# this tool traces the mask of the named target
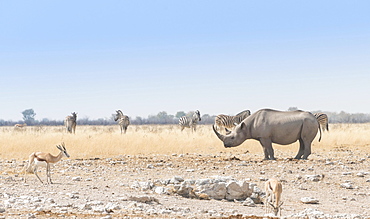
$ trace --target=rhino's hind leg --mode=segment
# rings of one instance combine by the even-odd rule
[[[299,150],[297,154],[294,159],[301,159],[304,154],[305,148],[305,147],[304,143],[302,139],[299,139],[299,141],[300,145]]]
[[[295,158],[296,159],[307,159],[308,157],[311,153],[311,144],[312,142],[308,140],[299,139],[300,145],[299,151]]]
[[[308,140],[304,141],[305,148],[304,149],[304,154],[302,159],[307,159],[308,157],[311,153],[311,145],[312,141],[306,141]]]
[[[259,140],[264,150],[264,154],[265,156],[264,160],[275,160],[274,153],[274,151],[272,147],[272,143],[270,139],[261,139]]]

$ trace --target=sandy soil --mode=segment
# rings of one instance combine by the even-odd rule
[[[359,148],[338,147],[330,150],[318,149],[306,160],[299,160],[288,159],[289,155],[277,152],[278,161],[261,161],[263,154],[246,152],[238,154],[223,153],[212,154],[131,155],[124,155],[112,158],[93,158],[82,160],[68,159],[64,158],[61,162],[52,167],[52,177],[54,184],[43,186],[33,174],[27,174],[27,182],[23,183],[23,175],[19,174],[25,163],[20,160],[1,160],[0,186],[1,208],[0,218],[48,218],[52,217],[99,218],[236,218],[236,214],[247,219],[250,215],[263,216],[265,212],[262,204],[258,204],[254,207],[243,206],[240,201],[210,200],[204,200],[185,198],[175,194],[171,195],[158,194],[151,190],[144,191],[133,187],[136,182],[156,182],[170,179],[177,176],[187,179],[202,179],[220,176],[230,177],[239,180],[248,180],[262,189],[266,178],[277,177],[283,182],[283,197],[282,216],[291,218],[308,208],[316,209],[329,217],[370,218],[370,154]],[[319,200],[318,204],[304,204],[299,200],[304,197],[311,197]],[[151,202],[142,202],[132,201],[129,197],[145,197],[153,198]],[[309,178],[310,175],[320,175],[319,180],[314,181]],[[45,168],[39,173],[41,177],[45,181]],[[352,188],[341,188],[342,184],[351,185]]]

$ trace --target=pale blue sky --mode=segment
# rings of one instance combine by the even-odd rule
[[[370,1],[188,1],[64,1],[15,1],[0,1],[0,119],[11,120],[22,120],[22,111],[31,108],[37,113],[36,118],[62,119],[73,111],[78,112],[79,118],[88,117],[92,119],[107,118],[119,108],[130,117],[145,116],[163,111],[173,115],[178,111],[200,110],[202,114],[234,114],[246,109],[253,111],[266,107],[283,110],[293,107],[308,110],[340,111],[370,113]]]

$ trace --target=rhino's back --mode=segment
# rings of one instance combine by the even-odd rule
[[[316,135],[318,130],[318,124],[315,117],[311,113],[302,111],[280,111],[269,109],[262,109],[253,114],[249,117],[249,121],[251,121],[250,127],[252,138],[256,139],[263,138],[270,138],[274,143],[283,144],[289,144],[294,142],[298,140],[301,136],[306,136],[313,139]]]

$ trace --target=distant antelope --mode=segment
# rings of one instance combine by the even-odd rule
[[[215,124],[216,128],[222,128],[220,127],[228,128],[232,128],[239,124],[246,118],[251,115],[251,114],[250,110],[245,110],[241,112],[234,116],[230,116],[222,114],[218,115],[215,119]]]
[[[116,114],[114,118],[115,121],[119,120],[118,123],[120,127],[121,133],[122,135],[122,132],[126,133],[127,129],[130,124],[129,117],[123,114],[121,110],[117,110],[116,113]]]
[[[199,110],[196,110],[191,118],[184,116],[179,119],[179,124],[181,128],[181,130],[182,132],[184,128],[190,128],[193,130],[191,131],[196,131],[196,127],[198,122],[201,121],[201,118]]]
[[[37,173],[37,168],[40,166],[46,166],[47,184],[49,181],[52,185],[50,169],[50,164],[56,163],[61,160],[64,156],[68,158],[70,157],[66,150],[65,145],[63,142],[62,145],[58,145],[56,146],[60,151],[60,153],[56,156],[51,155],[50,153],[40,152],[33,152],[29,157],[28,163],[25,169],[24,183],[25,181],[26,183],[26,172],[32,172],[32,166],[34,166],[33,168],[33,172],[37,177],[40,181],[42,184],[43,182],[40,178]]]
[[[265,186],[266,195],[265,206],[265,212],[268,213],[268,207],[269,205],[272,206],[275,217],[276,217],[279,212],[281,217],[281,210],[280,208],[283,203],[284,202],[281,202],[282,185],[280,181],[274,178],[273,178],[266,181]]]
[[[72,114],[71,112],[72,116],[68,116],[65,118],[65,122],[66,130],[67,132],[72,133],[72,131],[75,135],[76,124],[78,123],[76,123],[77,119],[77,113],[73,112]]]
[[[314,115],[318,121],[320,125],[320,126],[324,132],[325,130],[329,131],[328,122],[328,118],[327,114],[321,113],[314,113]]]
[[[23,124],[15,124],[14,127],[17,128],[22,128],[28,125],[25,123]]]

